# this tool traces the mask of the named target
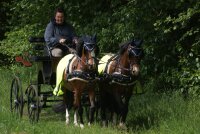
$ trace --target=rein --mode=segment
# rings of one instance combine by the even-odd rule
[[[85,72],[82,70],[76,70],[74,71],[67,76],[67,81],[79,80],[85,82],[91,82],[95,80],[96,82],[96,74],[89,72]],[[73,53],[77,59],[78,60],[77,65],[78,67],[78,64],[82,64],[80,65],[83,66],[82,63],[86,65],[86,66],[90,66],[90,63],[89,65],[88,60],[93,59],[91,58],[95,59],[95,57],[87,58],[86,56],[86,61],[85,61],[75,53],[77,52],[75,50],[74,53]],[[66,47],[69,49],[73,49],[71,48],[66,45]]]
[[[80,61],[87,65],[91,65],[89,64],[88,64],[87,60],[86,62],[81,59],[82,58],[77,55],[75,50],[66,45],[65,46],[70,50],[72,50],[73,54],[78,58],[78,62],[80,62]],[[92,59],[90,58],[86,60]],[[91,57],[94,58],[95,60],[95,57]]]
[[[106,64],[103,77],[108,80],[112,80],[108,83],[111,84],[115,84],[113,83],[120,85],[128,86],[133,85],[135,84],[135,80],[134,82],[135,77],[131,75],[131,72],[133,68],[132,66],[135,64],[137,64],[137,59],[132,59],[132,56],[136,57],[136,58],[140,56],[142,54],[140,50],[142,49],[135,47],[131,46],[127,49],[126,47],[126,55],[122,55],[125,53],[116,54],[116,55],[111,57],[108,61],[105,61],[99,60],[101,63],[98,64]],[[112,68],[113,68],[114,73],[110,74],[107,73],[108,69],[108,65]],[[125,71],[127,71],[127,74],[122,73]],[[116,63],[112,64],[114,63],[110,63],[114,61]],[[123,64],[123,60],[125,60],[124,62]],[[119,63],[122,62],[122,64]]]

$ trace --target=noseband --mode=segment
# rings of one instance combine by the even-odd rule
[[[94,51],[95,47],[95,43],[91,43],[85,42],[83,46],[84,52],[85,50],[91,52],[91,58],[86,57],[86,61],[84,62],[86,65],[93,66],[91,65],[87,62],[91,59],[95,59],[95,55]]]
[[[84,42],[82,49],[82,53],[90,52],[91,53],[91,57],[85,56],[85,57],[84,61],[81,57],[77,56],[78,60],[78,64],[79,64],[79,62],[82,67],[83,65],[84,64],[89,67],[90,68],[91,68],[96,64],[95,60],[96,62],[96,57],[94,56],[96,56],[94,51],[96,51],[94,49],[96,48],[96,44],[93,42]],[[89,64],[89,60],[92,60],[90,59],[94,59],[94,63],[93,64]],[[81,64],[82,62],[83,64]]]

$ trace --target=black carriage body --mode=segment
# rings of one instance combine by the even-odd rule
[[[28,114],[30,122],[36,122],[39,120],[39,116],[42,108],[51,107],[52,107],[52,104],[47,104],[47,102],[59,102],[63,101],[63,99],[57,98],[51,98],[54,96],[53,93],[53,88],[55,87],[56,81],[56,72],[55,67],[51,66],[54,64],[55,57],[52,57],[50,50],[45,42],[44,38],[42,37],[30,37],[29,40],[33,47],[33,53],[31,56],[27,57],[31,63],[32,66],[32,64],[36,65],[37,70],[35,71],[37,74],[36,80],[34,79],[29,85],[26,89],[25,93],[23,94],[21,87],[20,79],[17,78],[19,77],[14,77],[13,81],[11,85],[11,93],[10,97],[11,107],[11,111],[15,112],[16,113],[21,117],[22,117],[24,104],[27,103]],[[86,114],[88,119],[89,117],[89,102],[88,93],[84,92],[81,99],[82,99],[83,105],[85,108]],[[99,98],[99,94],[97,90],[96,95],[97,98],[95,100],[97,111],[96,109],[97,116],[96,114],[96,119],[98,118]],[[42,85],[50,85],[52,88],[48,91],[42,91]],[[73,97],[73,93],[69,94]],[[56,107],[56,105],[53,106]],[[23,96],[25,95],[26,97]],[[64,111],[65,113],[65,108]]]
[[[47,102],[52,102],[63,101],[60,99],[48,99],[48,98],[53,96],[53,88],[56,82],[56,78],[55,69],[53,72],[53,68],[52,66],[54,58],[51,56],[50,49],[45,42],[43,37],[31,37],[30,39],[29,37],[29,41],[33,46],[33,51],[34,55],[29,57],[31,62],[36,64],[37,68],[36,73],[37,71],[37,80],[30,84],[26,90],[27,102],[27,106],[28,110],[29,118],[31,122],[37,122],[39,119],[39,115],[41,111],[42,108],[51,107],[51,105],[47,105]],[[41,89],[41,85],[43,84],[52,86],[50,87],[52,88],[48,91],[42,91]]]
[[[33,62],[37,63],[37,84],[42,84],[55,85],[55,80],[56,82],[55,76],[56,78],[55,72],[53,72],[52,67],[53,57],[51,55],[50,48],[47,46],[43,37],[31,37],[29,40],[29,42],[33,44],[33,50],[34,50],[36,55],[30,57],[30,60]]]

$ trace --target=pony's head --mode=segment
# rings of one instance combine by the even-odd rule
[[[138,75],[140,70],[139,66],[140,64],[140,60],[143,55],[143,52],[141,47],[142,41],[143,40],[134,40],[121,44],[120,45],[120,49],[119,53],[122,57],[122,54],[124,59],[121,60],[125,60],[129,61],[127,62],[129,66],[130,72],[131,75],[136,76]]]
[[[97,45],[96,44],[96,35],[91,36],[85,35],[78,39],[78,42],[76,46],[76,50],[77,54],[81,59],[84,64],[88,67],[87,69],[91,70],[96,69],[97,65],[96,55],[97,56],[99,52],[99,49]]]

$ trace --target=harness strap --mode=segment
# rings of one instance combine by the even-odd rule
[[[114,61],[112,60],[118,57],[118,55],[113,55],[108,61],[105,68],[104,73],[107,73],[109,63],[112,61]]]
[[[66,68],[67,69],[67,73],[69,73],[69,68],[72,61],[75,57],[74,55],[69,61],[69,62]]]

